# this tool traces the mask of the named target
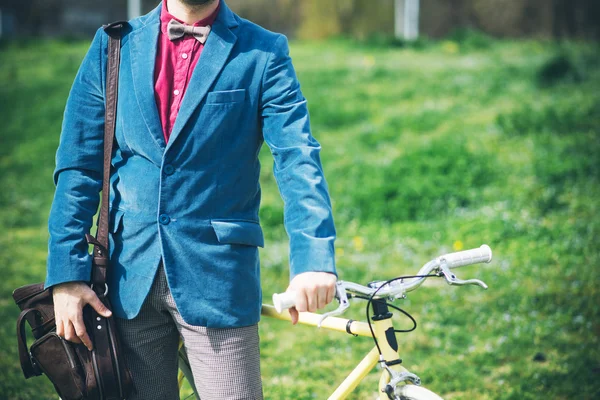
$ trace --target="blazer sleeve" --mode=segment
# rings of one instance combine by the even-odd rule
[[[104,77],[106,34],[99,28],[75,78],[69,94],[64,113],[59,145],[56,154],[56,165],[53,176],[56,188],[48,220],[49,237],[48,246],[47,271],[45,286],[47,288],[63,282],[76,281],[91,281],[91,257],[88,252],[88,245],[84,235],[90,231],[99,203],[99,195],[102,185],[103,153],[103,137],[105,106],[104,101]]]
[[[269,56],[263,76],[260,106],[263,138],[274,158],[274,173],[284,205],[284,225],[290,240],[290,280],[297,274],[309,271],[321,271],[336,274],[334,243],[336,235],[330,198],[320,159],[321,146],[311,134],[307,103],[301,91],[289,54],[287,37],[279,35]]]

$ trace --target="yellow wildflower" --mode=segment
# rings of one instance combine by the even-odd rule
[[[370,68],[374,66],[376,62],[375,58],[372,56],[371,55],[363,57],[363,65]]]
[[[359,236],[355,236],[352,241],[355,248],[358,252],[360,252],[364,250],[364,243],[363,238]]]
[[[450,54],[454,54],[458,53],[459,49],[459,45],[455,42],[451,41],[444,41],[442,44],[442,48],[444,52]]]

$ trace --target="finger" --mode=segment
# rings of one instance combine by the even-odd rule
[[[92,292],[92,294],[86,300],[89,305],[99,314],[105,317],[106,318],[111,317],[112,313],[102,302],[95,293],[96,292]]]
[[[318,309],[321,309],[325,307],[327,303],[326,304],[327,296],[327,286],[319,286],[318,290],[317,291],[317,305]]]
[[[334,283],[332,286],[327,288],[326,303],[328,304],[332,302],[336,292],[336,287]]]
[[[304,290],[298,290],[296,293],[296,305],[295,307],[298,312],[303,312],[307,311],[307,300],[306,291]]]
[[[315,312],[317,308],[317,291],[316,287],[308,287],[306,291],[307,303],[307,307],[308,311],[313,312]]]
[[[291,317],[292,324],[295,325],[297,324],[299,318],[299,314],[295,307],[293,307],[288,309],[289,313]]]
[[[81,341],[77,335],[75,329],[73,325],[69,320],[65,325],[65,339],[73,343],[81,343]]]
[[[64,338],[64,334],[65,332],[64,328],[63,321],[62,319],[58,319],[54,322],[56,322],[56,334],[59,336]]]
[[[73,325],[77,336],[84,345],[91,351],[93,347],[92,342],[88,334],[81,314],[80,314],[73,320]]]

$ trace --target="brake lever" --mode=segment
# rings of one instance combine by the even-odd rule
[[[439,266],[439,270],[438,275],[444,277],[449,285],[461,286],[470,285],[476,285],[481,287],[486,290],[489,287],[484,282],[478,279],[473,279],[463,280],[458,278],[455,274],[451,272],[446,263],[446,262],[442,261]]]
[[[321,328],[322,323],[327,317],[334,316],[342,314],[350,306],[349,301],[343,281],[336,281],[336,292],[335,296],[338,301],[340,305],[337,309],[323,314],[319,320],[318,325],[317,323],[318,328]]]

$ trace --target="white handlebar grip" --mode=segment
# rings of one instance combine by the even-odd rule
[[[480,263],[489,263],[492,259],[492,252],[489,246],[484,244],[478,248],[448,254],[439,258],[445,260],[449,268],[454,268]]]
[[[280,294],[274,293],[272,299],[276,310],[279,314],[284,310],[295,306],[296,292],[294,291],[285,292]]]

